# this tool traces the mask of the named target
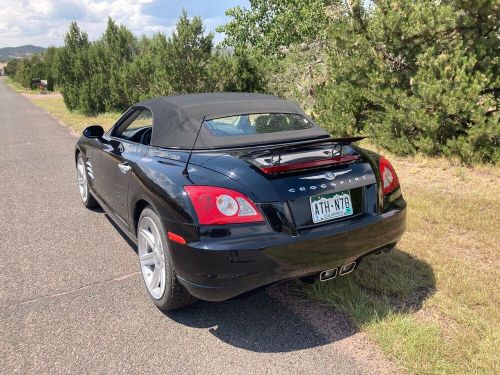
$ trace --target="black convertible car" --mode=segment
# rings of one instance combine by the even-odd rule
[[[350,273],[365,255],[393,248],[405,231],[406,207],[395,171],[387,159],[351,144],[362,137],[332,138],[293,103],[268,95],[236,93],[182,95],[156,98],[139,103],[128,109],[106,134],[101,126],[89,126],[76,144],[75,157],[80,195],[86,207],[101,206],[123,231],[137,244],[140,267],[149,295],[161,310],[179,309],[198,299],[220,301],[286,279],[315,277],[323,281]]]

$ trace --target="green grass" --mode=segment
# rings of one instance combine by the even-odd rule
[[[500,216],[500,168],[484,166],[473,168],[465,168],[441,159],[420,158],[393,158],[409,207],[407,233],[393,252],[369,257],[362,262],[358,270],[349,277],[339,278],[331,282],[304,286],[303,292],[311,298],[333,306],[350,317],[361,330],[366,331],[385,353],[410,372],[416,374],[500,374],[500,358],[498,352],[500,345],[500,276],[499,272]]]
[[[404,158],[391,157],[401,180],[404,195],[408,203],[408,227],[404,237],[392,253],[370,256],[362,262],[358,270],[349,276],[338,278],[331,282],[304,286],[302,292],[311,298],[333,306],[347,316],[403,368],[415,374],[500,374],[500,287],[499,257],[500,231],[500,167],[482,166],[467,168],[445,159],[432,159],[424,157]],[[89,117],[67,110],[61,97],[46,95],[26,95],[36,104],[77,131],[91,124],[99,124],[108,129],[120,115],[115,113]]]

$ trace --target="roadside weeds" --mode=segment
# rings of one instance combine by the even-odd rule
[[[351,318],[360,329],[366,332],[392,358],[412,374],[500,374],[500,357],[497,350],[500,345],[500,287],[499,256],[500,232],[500,168],[491,166],[462,167],[444,159],[431,159],[422,157],[408,158],[391,157],[401,181],[404,196],[408,203],[408,229],[394,252],[368,257],[350,277],[304,287],[304,293],[311,298],[333,306]]]

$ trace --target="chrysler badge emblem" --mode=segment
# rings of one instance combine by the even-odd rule
[[[352,170],[350,169],[348,170],[337,172],[327,172],[323,174],[314,176],[305,177],[299,178],[302,179],[326,179],[331,181],[335,179],[338,176],[343,175],[350,172]]]

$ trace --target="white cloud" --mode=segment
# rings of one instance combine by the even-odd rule
[[[0,0],[0,47],[13,46],[32,44],[43,46],[54,45],[61,45],[65,34],[71,21],[76,20],[81,28],[88,33],[91,40],[99,37],[106,27],[108,16],[112,17],[115,21],[126,26],[136,35],[145,34],[149,35],[156,32],[170,34],[175,27],[175,23],[182,7],[187,9],[190,16],[199,15],[206,19],[206,27],[209,31],[225,21],[224,12],[232,1],[225,0],[215,1],[212,7],[207,7],[207,2],[191,0],[75,0]]]

